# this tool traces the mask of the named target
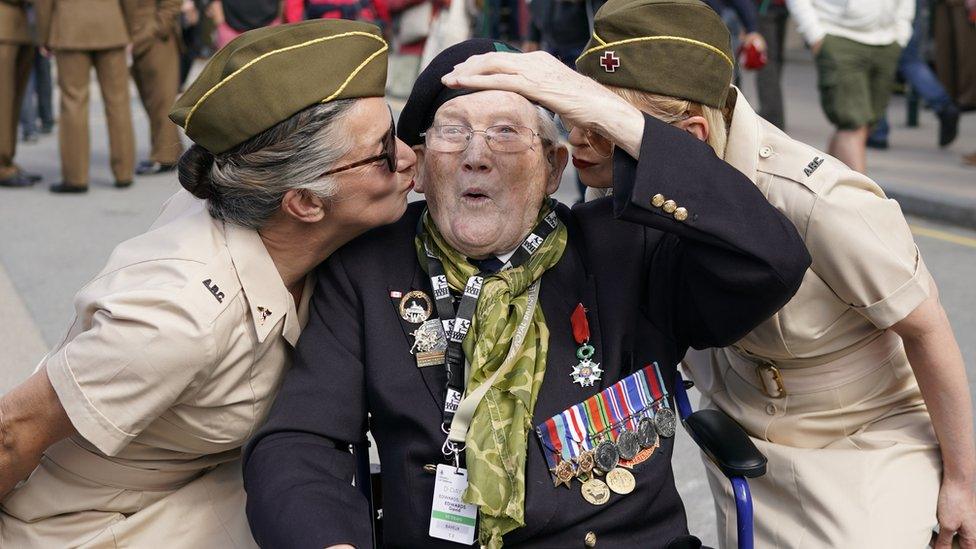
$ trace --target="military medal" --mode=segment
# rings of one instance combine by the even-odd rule
[[[644,417],[639,421],[637,431],[638,442],[642,448],[650,448],[658,445],[658,436],[654,422],[649,417]]]
[[[596,351],[589,343],[590,333],[585,309],[581,302],[573,312],[571,317],[574,339],[579,346],[577,350],[577,357],[579,361],[573,368],[571,375],[574,383],[579,383],[581,387],[588,387],[593,386],[595,382],[600,380],[603,372],[599,364],[590,360]]]
[[[622,495],[628,494],[633,491],[636,485],[636,480],[632,473],[626,469],[618,467],[608,472],[606,478],[606,483],[612,492]]]
[[[676,417],[673,411],[669,407],[667,398],[668,394],[663,378],[655,362],[653,368],[649,367],[645,368],[646,374],[644,378],[646,390],[650,393],[652,403],[657,404],[654,416],[655,429],[660,436],[666,438],[671,437],[675,434],[676,421]]]
[[[625,429],[620,434],[617,439],[616,443],[619,453],[620,458],[624,460],[632,460],[637,454],[640,449],[637,434],[633,431]]]
[[[414,290],[402,296],[399,305],[399,311],[402,319],[412,324],[419,324],[423,323],[431,316],[432,308],[430,298],[423,292],[418,290]]]
[[[616,467],[620,457],[619,452],[615,444],[609,440],[605,440],[598,445],[596,449],[595,456],[596,465],[602,472],[607,472]]]
[[[632,468],[652,457],[659,447],[661,437],[674,436],[676,421],[675,412],[670,408],[667,391],[657,363],[648,365],[581,402],[576,404],[557,414],[536,428],[543,445],[543,449],[556,486],[561,484],[570,485],[573,476],[582,482],[582,496],[593,505],[601,505],[609,499],[609,493],[626,494],[634,490],[636,482]],[[585,343],[588,333],[575,329],[583,324],[574,319],[574,337]],[[576,309],[586,319],[581,306]]]
[[[586,501],[594,505],[601,505],[606,503],[610,497],[610,490],[607,484],[597,478],[592,478],[583,483],[581,490],[582,495]]]
[[[676,420],[674,412],[669,408],[662,407],[656,410],[654,418],[655,426],[657,433],[662,437],[668,438],[673,436],[675,432]]]
[[[576,475],[572,463],[568,461],[560,461],[553,471],[556,479],[555,484],[557,487],[562,484],[569,488],[572,480]]]
[[[577,475],[577,470],[573,464],[575,449],[571,441],[564,445],[564,438],[566,430],[561,415],[557,415],[540,425],[536,430],[543,444],[543,449],[555,487],[562,485],[570,487],[572,479]]]
[[[410,352],[416,355],[417,366],[421,368],[436,365],[444,364],[448,344],[443,325],[439,319],[431,319],[426,321],[411,334],[414,338],[414,342]]]

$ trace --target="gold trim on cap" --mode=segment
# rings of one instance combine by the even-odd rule
[[[609,43],[605,43],[594,34],[593,35],[602,45],[590,49],[584,52],[577,58],[576,63],[578,63],[587,55],[596,51],[621,45],[637,42],[664,40],[682,42],[703,47],[719,55],[732,67],[734,67],[734,63],[724,52],[712,45],[696,40],[688,38],[676,36],[650,36],[621,40]]]
[[[388,49],[388,45],[384,39],[372,33],[361,31],[352,31],[331,36],[318,38],[297,44],[267,52],[250,61],[223,79],[203,94],[190,110],[183,126],[184,130],[188,132],[192,116],[204,101],[226,83],[253,65],[267,57],[280,53],[327,41],[350,36],[365,36],[374,39],[383,44],[383,48],[371,56],[352,73],[339,89],[339,93],[346,86],[353,76],[361,70],[364,65],[374,58],[378,54]]]
[[[379,50],[372,54],[358,66],[354,69],[346,79],[333,94],[322,100],[321,103],[325,103],[331,100],[340,94],[356,75],[369,63],[377,56],[387,51],[389,46],[384,42],[384,46]]]

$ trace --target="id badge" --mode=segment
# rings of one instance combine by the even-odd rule
[[[434,538],[441,539],[466,545],[472,545],[475,541],[477,506],[463,502],[462,496],[468,485],[466,469],[440,463],[437,467],[432,509],[430,520],[429,535]]]

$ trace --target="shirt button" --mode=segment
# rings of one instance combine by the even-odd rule
[[[651,203],[653,207],[661,207],[665,202],[665,197],[661,194],[655,194],[651,199]]]
[[[597,540],[596,534],[592,531],[588,531],[585,535],[584,539],[584,543],[586,547],[591,548],[596,546]]]
[[[674,213],[677,208],[677,204],[672,200],[668,200],[663,203],[662,208],[664,212],[670,214]]]
[[[776,414],[777,410],[776,406],[772,403],[768,403],[766,407],[766,413],[771,416]]]
[[[769,146],[764,146],[759,149],[759,153],[760,157],[765,158],[769,158],[772,154],[772,150]]]

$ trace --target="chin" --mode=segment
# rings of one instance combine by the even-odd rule
[[[608,188],[612,186],[612,179],[608,177],[603,177],[603,174],[596,174],[591,172],[591,170],[581,170],[579,172],[580,180],[585,186],[593,188]]]
[[[451,228],[460,252],[470,255],[476,255],[493,252],[498,239],[498,224],[481,221],[473,221],[469,219],[457,218],[451,221]]]

